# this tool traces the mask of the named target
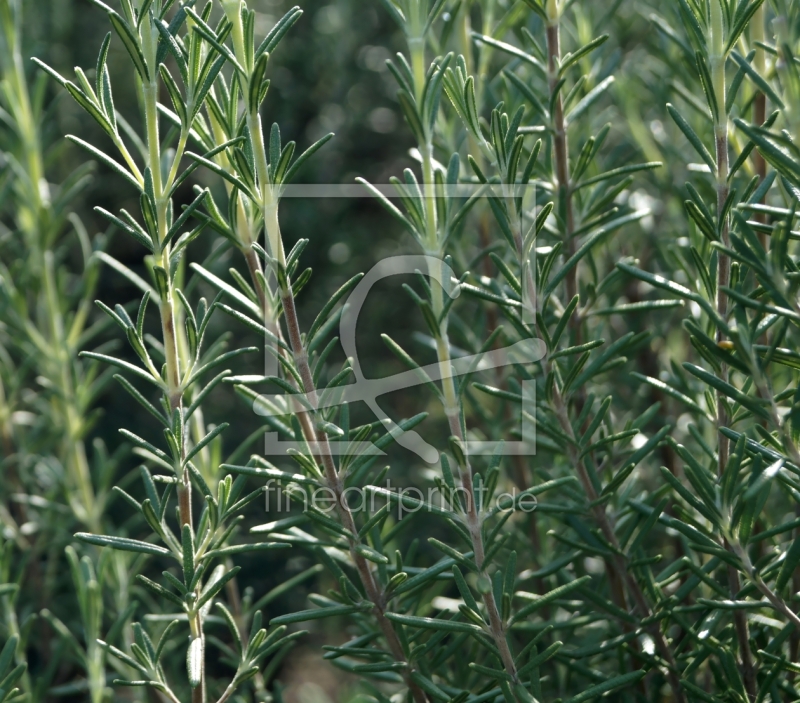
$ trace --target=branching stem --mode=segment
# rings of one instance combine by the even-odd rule
[[[291,284],[284,272],[286,263],[278,216],[278,203],[270,180],[268,162],[258,110],[249,110],[246,116],[252,142],[259,184],[260,209],[262,213],[268,250],[275,262],[283,311],[294,362],[302,380],[303,389],[314,406],[317,401],[317,394],[307,352],[303,341]],[[314,427],[313,419],[306,416],[306,421],[301,421],[305,437],[316,457],[323,467],[328,486],[334,492],[338,514],[342,524],[349,534],[350,553],[368,598],[374,607],[373,612],[395,660],[407,665],[402,674],[416,703],[426,703],[427,699],[423,691],[411,678],[412,668],[392,623],[386,617],[386,600],[377,583],[368,562],[356,549],[359,543],[358,532],[344,492],[344,485],[337,472],[328,438],[324,431]],[[245,56],[239,21],[234,21],[234,45],[237,56]],[[253,261],[249,258],[248,265],[254,275]],[[262,288],[260,295],[266,295]]]
[[[614,570],[617,579],[625,584],[639,614],[642,619],[651,620],[653,614],[644,593],[636,580],[629,570],[616,535],[613,519],[607,513],[603,503],[598,502],[598,495],[587,470],[577,450],[577,441],[565,402],[558,387],[553,385],[553,404],[561,429],[571,441],[567,445],[570,460],[576,469],[579,480],[589,501],[594,506],[592,510],[596,521],[604,537],[613,548],[615,553],[606,563]],[[679,668],[665,636],[662,632],[658,623],[653,621],[647,628],[655,641],[659,653],[667,665],[667,678],[677,703],[685,703],[686,699],[680,683]]]

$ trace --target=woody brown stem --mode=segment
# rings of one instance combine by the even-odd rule
[[[758,691],[755,668],[752,654],[749,644],[749,628],[745,611],[736,610],[734,614],[734,623],[740,647],[743,680],[748,697],[751,701],[755,701]],[[729,587],[732,599],[736,598],[741,589],[741,585],[738,571],[730,564],[727,568],[728,573]],[[725,547],[730,548],[726,543]]]
[[[678,666],[667,641],[657,622],[652,622],[652,612],[643,591],[629,570],[616,535],[613,518],[608,515],[603,504],[597,501],[599,497],[591,480],[583,460],[578,453],[575,434],[569,418],[565,402],[558,387],[553,386],[553,405],[562,431],[573,441],[568,444],[568,453],[589,502],[593,505],[592,512],[595,520],[606,541],[613,547],[615,553],[606,561],[617,581],[624,584],[641,618],[650,622],[647,628],[654,640],[659,653],[667,665],[667,678],[675,699],[676,703],[687,703],[680,682]]]
[[[350,554],[368,598],[374,607],[373,612],[391,652],[396,661],[406,664],[402,675],[416,703],[427,703],[426,695],[410,676],[414,669],[408,660],[392,623],[386,617],[386,598],[376,581],[367,561],[357,550],[359,542],[358,533],[353,516],[344,493],[344,485],[337,471],[327,435],[321,430],[315,430],[312,424],[311,435],[306,437],[310,444],[315,445],[317,457],[323,467],[328,486],[334,493],[338,515],[344,528],[349,534],[348,540]],[[303,388],[313,406],[317,404],[317,393],[308,359],[308,354],[303,344],[292,290],[288,285],[282,292],[281,297],[288,334],[294,360],[303,382]]]
[[[481,527],[481,519],[479,515],[475,495],[471,469],[465,453],[463,461],[459,461],[459,473],[462,486],[466,491],[466,512],[467,528],[472,542],[474,558],[479,573],[485,574],[485,547]],[[488,616],[490,629],[494,643],[498,650],[506,672],[518,683],[517,671],[507,638],[506,626],[500,614],[492,589],[481,595]],[[463,448],[465,439],[458,416],[450,415],[448,419],[451,435],[459,440]]]

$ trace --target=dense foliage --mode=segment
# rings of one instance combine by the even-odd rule
[[[559,701],[779,701],[800,699],[800,375],[800,276],[795,225],[800,192],[800,6],[792,0],[337,0],[294,7],[277,0],[155,0],[0,2],[0,701],[324,701],[336,699],[457,703]]]

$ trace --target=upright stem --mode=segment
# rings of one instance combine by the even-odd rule
[[[166,271],[166,288],[159,287],[160,299],[159,308],[166,365],[167,398],[171,412],[183,413],[183,388],[176,321],[174,284],[170,270],[170,246],[164,243],[169,228],[168,215],[172,180],[186,143],[185,129],[181,131],[178,148],[172,167],[165,182],[162,173],[158,110],[158,74],[155,57],[157,43],[151,20],[142,23],[142,44],[152,78],[143,84],[143,92],[149,165],[156,203],[157,233],[155,264]],[[180,523],[193,529],[191,482],[187,466],[178,477],[177,492]],[[192,689],[192,703],[206,703],[205,661],[201,665],[201,683]],[[202,618],[198,614],[189,620],[192,637],[204,639]]]
[[[7,52],[3,74],[12,98],[9,103],[22,154],[20,160],[27,178],[26,199],[21,200],[18,223],[24,234],[29,253],[41,277],[43,300],[52,347],[55,351],[54,380],[59,389],[65,431],[63,449],[70,478],[76,485],[80,499],[71,503],[76,515],[91,529],[97,529],[96,502],[84,444],[82,439],[81,414],[74,388],[72,360],[63,323],[63,317],[59,300],[53,256],[49,249],[57,232],[47,227],[45,216],[50,205],[37,120],[34,116],[27,85],[17,26],[6,30]]]
[[[652,621],[652,612],[644,593],[635,578],[630,572],[617,537],[613,518],[606,512],[605,503],[601,502],[578,450],[578,445],[565,402],[556,384],[553,388],[553,405],[562,431],[573,441],[568,444],[569,457],[576,469],[581,484],[589,501],[593,506],[592,511],[596,522],[605,539],[614,549],[614,553],[607,563],[614,572],[617,579],[625,585],[633,600],[640,617],[649,621],[648,630],[654,639],[659,653],[668,665],[667,678],[675,699],[676,703],[685,703],[686,699],[680,683],[679,668],[668,643],[657,622]]]
[[[43,270],[46,306],[50,324],[51,338],[55,352],[57,370],[64,415],[65,433],[64,443],[72,480],[76,481],[81,503],[72,507],[80,514],[81,519],[92,529],[99,529],[96,501],[84,444],[81,437],[82,425],[72,377],[73,372],[70,356],[70,352],[65,336],[61,311],[56,288],[54,263],[52,252],[45,252]]]
[[[423,159],[422,171],[426,213],[426,253],[437,260],[439,271],[429,271],[430,278],[441,281],[441,286],[432,281],[431,290],[433,315],[440,325],[435,341],[443,393],[443,402],[451,436],[456,437],[465,449],[465,438],[461,422],[461,407],[455,384],[448,334],[448,317],[444,313],[444,287],[450,283],[437,223],[433,161],[432,135],[428,135],[426,143],[420,145]],[[485,551],[482,532],[482,523],[475,498],[472,474],[467,455],[463,453],[463,460],[458,462],[461,483],[467,494],[466,518],[476,564],[480,574],[485,575],[484,566]],[[487,612],[492,637],[501,657],[505,670],[518,683],[516,667],[507,639],[506,626],[502,619],[492,589],[481,595]],[[424,45],[408,42],[416,81],[415,91],[420,97],[424,89]]]
[[[368,598],[373,605],[378,624],[396,661],[406,664],[402,675],[416,703],[428,703],[425,694],[412,678],[413,668],[407,658],[393,625],[385,615],[387,607],[386,597],[378,585],[367,561],[357,550],[359,544],[358,531],[344,491],[344,484],[338,474],[327,435],[314,427],[313,418],[307,412],[297,412],[304,436],[322,465],[328,485],[335,495],[337,510],[342,524],[349,534],[349,551]],[[278,215],[278,204],[272,191],[260,117],[257,111],[249,111],[246,117],[252,141],[259,184],[260,207],[262,212],[267,248],[279,267],[285,267],[285,257]],[[291,282],[282,277],[279,281],[281,300],[294,362],[300,374],[303,389],[314,406],[318,399],[307,352],[303,343]],[[243,250],[248,267],[266,317],[271,308],[260,277],[261,264],[252,248],[252,242],[247,242]],[[237,56],[244,56],[240,17],[236,13],[229,15],[234,26],[234,45]],[[272,320],[264,319],[269,328],[274,327],[277,339],[281,337],[280,327]]]
[[[357,550],[359,544],[358,531],[344,491],[345,486],[337,471],[328,438],[324,430],[313,430],[312,436],[307,438],[312,445],[316,445],[318,458],[322,464],[328,486],[335,495],[337,511],[342,524],[349,534],[348,538],[350,554],[368,598],[373,605],[378,624],[396,661],[407,665],[402,674],[407,685],[416,703],[426,703],[427,699],[424,693],[412,679],[413,667],[408,660],[392,623],[386,618],[387,600],[375,579],[368,562]],[[314,407],[318,400],[307,352],[303,345],[294,298],[289,281],[281,291],[282,301],[290,343],[294,360],[303,382],[303,389]]]
[[[717,117],[714,127],[717,170],[716,176],[717,214],[721,240],[726,247],[730,247],[729,224],[723,211],[730,192],[728,181],[729,171],[729,153],[726,102],[726,86],[725,66],[727,57],[724,51],[724,28],[720,0],[711,0],[710,66],[715,96]],[[749,628],[745,611],[736,610],[734,614],[734,621],[742,664],[742,673],[748,695],[753,701],[757,694],[757,685],[749,637]],[[723,476],[730,454],[730,441],[718,431],[729,423],[724,401],[724,394],[717,392],[717,424],[719,444],[718,457],[718,475]],[[722,320],[728,316],[728,298],[722,288],[730,285],[731,263],[729,257],[720,252],[718,256],[717,311]],[[740,589],[738,573],[733,567],[728,567],[728,577],[731,597],[735,599]],[[722,380],[728,382],[728,368],[723,364],[721,370]],[[722,342],[722,332],[717,330],[717,342]]]
[[[18,644],[14,656],[14,660],[17,665],[22,664],[26,664],[25,653],[22,643],[22,639],[16,610],[14,606],[13,595],[5,594],[0,597],[0,604],[4,617],[4,622],[8,638],[17,637]],[[33,690],[29,669],[27,667],[21,679],[22,689],[23,691],[30,694]]]
[[[724,50],[724,27],[720,0],[711,0],[711,28],[709,40],[709,61],[716,102],[716,117],[714,127],[716,159],[717,163],[716,183],[718,224],[722,242],[726,247],[730,245],[729,231],[727,218],[723,218],[724,207],[729,194],[728,176],[729,172],[729,159],[727,113],[725,108],[726,100],[726,83],[725,70],[726,56]],[[718,257],[717,304],[717,312],[723,320],[727,317],[728,299],[722,288],[730,284],[730,258],[719,252]],[[729,439],[719,435],[718,474],[722,476],[729,457]],[[724,394],[717,393],[717,420],[718,428],[726,426],[728,421],[723,402]],[[727,382],[727,369],[723,366],[722,372],[723,380]],[[722,333],[717,331],[717,342],[722,341]]]
[[[716,188],[717,192],[717,214],[720,221],[721,238],[724,245],[729,247],[730,241],[727,218],[723,222],[723,209],[729,193],[727,178],[728,174],[728,145],[727,124],[715,126],[715,140],[718,171]],[[730,283],[731,262],[728,256],[720,252],[718,258],[717,298],[716,305],[718,314],[723,320],[727,317],[728,299],[722,287],[728,287]],[[722,475],[728,462],[729,454],[729,439],[719,434],[718,475]],[[718,428],[727,426],[728,419],[724,403],[725,395],[718,392],[717,397],[717,422]],[[721,371],[723,381],[727,382],[728,372],[727,368],[724,364]],[[717,342],[722,341],[722,332],[717,330]]]
[[[782,614],[793,624],[796,629],[800,630],[800,617],[789,608],[783,599],[779,596],[765,583],[752,564],[746,549],[736,542],[733,549],[742,562],[745,570],[748,576],[754,584],[770,602],[776,610]]]
[[[233,186],[226,182],[228,197],[237,197],[236,232],[240,250],[246,262],[252,285],[258,297],[264,326],[278,341],[275,345],[275,349],[283,358],[287,358],[287,352],[281,344],[283,337],[281,328],[278,323],[277,312],[271,298],[270,292],[265,288],[264,268],[254,246],[257,236],[254,232],[256,228],[244,205],[243,195],[233,192]],[[312,421],[299,402],[295,402],[294,407],[304,435],[310,442],[314,435]],[[226,139],[225,135],[215,118],[213,112],[209,111],[208,115],[217,143],[223,143]],[[232,164],[224,154],[220,154],[215,158],[222,168],[231,168]],[[300,392],[294,378],[288,374],[284,379]],[[234,30],[234,36],[241,36],[241,28]],[[260,178],[269,176],[262,168]],[[266,246],[270,247],[269,241]]]
[[[157,103],[158,87],[157,78],[143,85],[149,164],[156,200],[158,236],[156,263],[168,272],[167,290],[163,292],[159,306],[165,355],[169,406],[172,411],[182,410],[183,394],[176,328],[173,281],[169,273],[169,246],[161,248],[168,229],[167,214],[171,181],[163,182],[161,171],[161,154]],[[179,478],[177,489],[181,525],[192,525],[191,498],[191,486],[188,472],[186,468]],[[153,32],[149,22],[143,22],[143,31],[147,35]]]
[[[373,605],[378,624],[396,661],[406,665],[402,673],[404,680],[416,703],[428,703],[425,694],[412,678],[413,668],[406,655],[393,625],[385,615],[387,606],[386,598],[375,579],[367,560],[357,550],[360,542],[357,528],[344,491],[345,486],[337,472],[328,438],[324,431],[314,427],[313,419],[301,413],[302,428],[305,437],[323,468],[328,486],[335,495],[337,511],[343,526],[349,534],[349,551],[369,600]],[[278,204],[274,197],[269,179],[268,162],[261,129],[261,123],[257,111],[252,111],[247,114],[258,175],[265,234],[272,255],[280,268],[285,267],[285,257],[278,215]],[[288,277],[280,276],[279,281],[281,300],[294,362],[301,377],[303,389],[314,407],[317,402],[317,394],[307,352],[303,342],[293,291]],[[247,256],[251,272],[255,273],[252,260]]]
[[[7,60],[9,64],[2,77],[8,82],[10,92],[13,97],[10,106],[13,111],[14,126],[20,136],[20,144],[23,154],[21,160],[28,176],[29,211],[22,214],[20,223],[29,239],[28,246],[45,248],[48,244],[40,227],[40,209],[46,204],[41,196],[47,191],[47,185],[44,179],[44,169],[38,123],[34,117],[24,69],[22,53],[19,44],[19,30],[15,26],[6,31],[8,50]]]
[[[565,256],[567,260],[575,253],[576,243],[573,236],[575,223],[572,202],[573,193],[569,175],[568,152],[568,139],[565,121],[562,95],[560,90],[555,102],[552,118],[553,122],[553,154],[558,193],[558,213],[563,218],[565,229],[564,236]],[[560,37],[560,18],[555,2],[548,2],[548,23],[546,28],[548,61],[548,80],[551,94],[558,84],[558,66],[561,58]],[[571,300],[578,293],[578,267],[574,266],[568,273],[565,281],[567,300]],[[573,317],[575,326],[579,324],[577,313]]]
[[[465,438],[461,422],[461,410],[454,382],[454,376],[447,332],[445,316],[442,320],[436,342],[437,354],[442,382],[445,411],[451,435],[458,439],[464,449],[463,461],[459,461],[459,475],[462,486],[466,492],[466,514],[467,528],[471,539],[475,562],[481,575],[485,575],[485,548],[483,540],[482,523],[475,495],[471,468],[465,449]],[[481,595],[488,617],[492,637],[501,657],[506,672],[517,682],[517,671],[507,638],[506,625],[502,619],[492,589]],[[432,287],[433,307],[434,316],[438,319],[442,318],[444,303],[442,288],[434,283]]]

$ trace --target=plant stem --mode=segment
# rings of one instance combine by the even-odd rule
[[[411,677],[412,669],[393,625],[386,617],[386,599],[375,580],[367,560],[356,550],[359,543],[358,532],[344,492],[344,486],[335,466],[328,438],[324,431],[315,429],[310,418],[306,418],[303,428],[306,439],[323,467],[328,486],[334,492],[338,514],[343,526],[350,534],[349,540],[350,554],[368,598],[373,605],[379,626],[396,661],[407,664],[403,677],[416,703],[426,703],[427,697]],[[275,259],[278,269],[285,269],[285,257],[278,215],[278,203],[274,198],[259,115],[256,109],[247,113],[247,121],[251,136],[259,181],[260,207],[262,212],[269,253]],[[312,405],[316,405],[317,395],[307,351],[303,343],[293,292],[288,276],[279,275],[280,295],[294,362],[301,377],[304,392],[308,395]],[[243,54],[242,47],[237,45],[236,51]],[[255,273],[250,259],[251,273]],[[234,42],[238,35],[234,30]]]
[[[461,410],[453,379],[454,375],[447,332],[446,317],[442,318],[444,303],[442,287],[433,282],[432,289],[434,317],[442,320],[436,341],[437,355],[439,362],[444,397],[445,411],[451,435],[459,440],[465,452],[463,461],[458,461],[461,484],[467,494],[466,517],[467,527],[472,543],[475,562],[480,574],[485,576],[485,550],[483,541],[482,524],[475,497],[472,473],[466,453],[465,438],[461,422]],[[507,638],[506,626],[500,615],[493,591],[482,594],[482,599],[488,615],[492,637],[501,657],[506,672],[518,683],[516,669]]]
[[[6,32],[7,52],[3,76],[7,86],[14,127],[18,135],[22,156],[20,163],[26,171],[27,183],[17,219],[41,279],[44,306],[50,337],[50,348],[56,351],[53,356],[54,385],[59,389],[60,412],[65,428],[62,447],[69,475],[81,498],[76,500],[69,496],[69,502],[76,516],[93,531],[97,531],[99,514],[82,436],[81,410],[75,391],[73,379],[73,358],[64,327],[64,321],[59,299],[53,253],[49,250],[59,231],[48,224],[52,217],[37,120],[34,116],[24,70],[17,27]]]
[[[796,629],[800,630],[800,617],[790,609],[783,599],[779,596],[765,583],[761,577],[755,570],[745,549],[737,542],[733,542],[734,551],[743,563],[745,571],[750,579],[759,590],[770,602],[776,610],[784,615],[794,625]]]
[[[568,154],[568,138],[565,121],[562,95],[560,89],[555,101],[552,117],[553,123],[553,154],[558,193],[558,214],[563,220],[565,229],[564,234],[565,260],[569,260],[576,250],[576,243],[573,236],[574,230],[574,214],[572,204],[573,193],[569,175]],[[548,61],[548,78],[551,95],[559,82],[558,67],[561,58],[559,13],[548,2],[548,21],[546,29]],[[567,301],[572,300],[578,291],[578,267],[576,264],[568,273],[565,280]],[[571,322],[575,330],[579,329],[580,319],[576,310]]]
[[[755,667],[749,641],[749,628],[746,613],[742,611],[734,611],[734,621],[742,662],[742,671],[745,688],[750,701],[755,701],[758,691]],[[730,590],[732,599],[735,599],[741,589],[741,585],[738,572],[732,565],[728,565],[727,570]]]
[[[614,555],[607,560],[608,566],[612,569],[618,581],[625,584],[642,619],[651,619],[653,614],[644,593],[635,578],[629,571],[617,537],[613,520],[607,513],[603,504],[598,502],[598,495],[583,461],[577,450],[577,439],[568,415],[567,407],[558,387],[553,384],[553,404],[561,429],[571,441],[568,445],[569,459],[575,467],[581,484],[589,501],[593,506],[592,511],[596,521],[604,537],[614,550]],[[667,678],[677,703],[685,703],[686,699],[680,682],[678,665],[666,639],[657,622],[653,622],[647,627],[654,639],[659,652],[667,664]],[[546,374],[551,370],[546,367]]]
[[[172,411],[182,412],[183,390],[181,381],[178,348],[178,340],[176,330],[173,280],[170,274],[169,246],[161,247],[168,230],[167,213],[171,180],[163,184],[161,172],[161,154],[157,106],[158,84],[155,78],[143,86],[149,164],[156,200],[158,235],[156,264],[164,268],[167,273],[167,289],[162,295],[159,306],[165,355],[169,406]],[[192,525],[191,487],[188,469],[184,469],[179,479],[177,490],[181,525]],[[149,22],[144,22],[145,45],[152,30]],[[158,74],[151,68],[153,75]]]
[[[722,242],[726,247],[730,247],[729,224],[724,210],[730,191],[728,182],[729,170],[729,144],[726,105],[726,87],[725,65],[727,57],[724,51],[724,27],[720,0],[711,0],[710,68],[716,103],[716,118],[714,128],[717,170],[716,177],[717,209],[718,225]],[[749,630],[746,613],[738,610],[733,615],[741,659],[743,677],[748,695],[754,700],[757,693],[752,654],[749,639]],[[723,393],[717,392],[717,428],[719,440],[718,457],[718,476],[722,476],[728,463],[730,452],[730,441],[720,433],[719,429],[729,424]],[[731,262],[728,256],[720,252],[718,256],[717,311],[721,319],[726,319],[728,311],[728,300],[723,288],[730,285]],[[728,568],[728,574],[731,597],[735,598],[740,586],[736,569]],[[728,367],[723,363],[720,372],[722,380],[728,382]],[[722,332],[717,330],[717,343],[723,341]]]
[[[50,325],[51,343],[55,353],[65,432],[64,443],[67,456],[67,462],[72,480],[76,482],[80,498],[80,503],[69,498],[73,509],[82,521],[92,530],[99,531],[99,515],[84,444],[82,440],[82,424],[72,376],[73,372],[69,348],[64,332],[63,321],[56,288],[55,267],[52,252],[46,251],[44,255],[43,275],[46,306]]]
[[[475,498],[471,467],[466,452],[465,438],[461,422],[461,407],[455,385],[448,333],[448,316],[444,314],[444,290],[441,286],[450,284],[449,268],[444,261],[445,256],[439,236],[436,209],[432,137],[429,133],[426,143],[418,145],[423,157],[422,169],[426,222],[426,254],[437,260],[440,271],[429,270],[429,277],[433,279],[431,287],[433,317],[440,322],[435,341],[443,394],[443,404],[451,435],[460,442],[464,451],[463,460],[458,462],[461,483],[467,494],[466,519],[476,565],[481,575],[485,575],[484,560],[485,551],[482,532],[482,523]],[[501,617],[493,592],[490,588],[482,597],[489,620],[490,631],[506,671],[515,682],[519,684],[516,668],[506,634],[506,626]],[[418,105],[425,88],[424,44],[409,41]],[[440,280],[443,285],[436,285],[435,280]]]
[[[718,170],[717,177],[717,212],[718,218],[722,219],[724,206],[729,194],[729,190],[727,182],[728,168],[728,144],[727,125],[715,127],[715,139]],[[717,311],[721,319],[726,319],[727,315],[728,299],[722,287],[729,287],[731,265],[729,257],[719,252],[718,262],[717,299],[716,303]],[[719,477],[723,474],[728,461],[729,453],[729,440],[721,435],[719,440],[718,471]],[[726,396],[718,391],[717,398],[717,421],[718,427],[727,427],[728,420],[723,400]],[[720,232],[723,244],[729,247],[730,241],[727,221],[720,223]],[[721,373],[723,382],[728,382],[728,370],[724,364]],[[717,342],[722,342],[722,332],[718,330],[717,335]]]
[[[309,439],[316,445],[318,458],[322,464],[328,486],[335,495],[337,511],[343,526],[349,534],[349,550],[368,598],[372,603],[379,626],[396,661],[407,664],[407,668],[401,673],[416,703],[425,703],[427,699],[424,693],[411,677],[412,667],[406,656],[393,625],[385,615],[387,602],[385,597],[375,580],[368,562],[357,550],[359,542],[358,531],[344,491],[344,485],[336,469],[327,435],[323,430],[317,430]],[[288,281],[281,291],[282,304],[294,360],[303,382],[303,389],[314,407],[318,401],[307,352],[303,344],[291,285]]]
[[[386,599],[375,580],[367,560],[356,550],[359,543],[358,532],[344,492],[344,486],[336,468],[327,435],[314,427],[312,418],[306,413],[297,413],[304,435],[318,460],[322,464],[329,488],[334,492],[338,514],[343,526],[350,534],[349,551],[368,598],[373,605],[378,624],[396,661],[408,664],[402,675],[416,703],[428,703],[425,694],[411,678],[412,668],[393,625],[386,617]],[[259,184],[260,208],[262,212],[267,246],[279,269],[285,268],[285,257],[278,215],[278,204],[273,195],[260,118],[257,110],[250,110],[246,116],[252,142]],[[318,400],[307,353],[303,343],[292,287],[288,277],[279,276],[280,296],[294,361],[302,380],[303,389],[314,406]],[[268,309],[268,300],[258,275],[260,264],[250,246],[244,253],[264,311]],[[237,14],[233,19],[234,46],[237,56],[244,56],[243,36],[241,22]],[[280,335],[279,327],[276,336]]]
[[[711,25],[709,57],[712,83],[716,102],[716,117],[714,127],[715,147],[717,168],[716,179],[717,208],[718,226],[722,243],[726,246],[730,246],[729,232],[727,218],[723,218],[724,209],[729,193],[728,179],[729,161],[727,114],[725,109],[726,97],[724,38],[724,29],[721,6],[719,0],[711,0]],[[716,305],[718,314],[723,320],[727,317],[728,299],[722,288],[729,286],[731,265],[729,257],[718,252],[717,300]],[[722,476],[729,458],[729,441],[723,436],[719,436],[718,475]],[[717,392],[717,428],[727,426],[728,420],[723,401],[724,394]],[[724,382],[728,380],[728,369],[723,365],[721,375]],[[722,332],[717,331],[717,342],[722,341]]]
[[[554,167],[558,189],[558,206],[557,213],[564,224],[564,260],[568,260],[576,253],[577,243],[574,237],[575,225],[572,184],[569,173],[569,145],[561,88],[553,103],[553,151]],[[618,553],[606,560],[610,586],[617,606],[626,609],[626,589],[642,618],[648,618],[651,614],[650,607],[638,583],[629,571],[620,550],[613,523],[603,505],[594,506],[593,512],[597,523],[609,543],[615,546]],[[560,19],[562,10],[556,0],[548,0],[546,32],[548,61],[548,78],[551,94],[557,89],[559,81],[558,71],[561,58],[560,33]],[[684,701],[676,663],[664,636],[655,622],[650,628],[660,653],[668,665],[667,677],[677,701]],[[590,502],[595,503],[599,497],[585,467],[576,450],[576,444],[571,444],[568,449],[571,460],[577,470],[579,479]],[[554,404],[559,423],[566,434],[574,440],[575,436],[565,402],[558,388],[554,386]],[[578,293],[579,270],[577,265],[571,268],[565,279],[566,300],[571,301]],[[581,313],[577,309],[569,322],[575,336],[575,344],[581,344]]]
[[[159,287],[160,299],[159,308],[166,365],[167,399],[171,411],[178,413],[183,426],[183,389],[176,318],[174,284],[170,262],[170,245],[164,243],[169,228],[168,215],[171,187],[188,136],[182,128],[173,164],[166,181],[162,178],[161,151],[158,111],[158,72],[155,58],[157,43],[152,20],[142,22],[142,44],[152,79],[142,84],[146,129],[149,167],[153,185],[157,223],[157,237],[155,253],[155,265],[163,268],[165,281]],[[178,477],[177,492],[180,526],[188,525],[193,532],[192,500],[192,490],[188,467],[183,467]],[[203,646],[200,684],[192,689],[192,703],[206,703],[205,650]],[[202,617],[198,614],[189,621],[193,637],[204,638]],[[181,464],[184,458],[186,442],[182,441]]]

